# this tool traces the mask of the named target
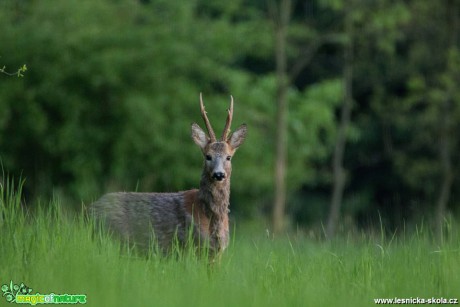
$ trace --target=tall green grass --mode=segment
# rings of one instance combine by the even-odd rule
[[[53,200],[49,203],[38,204],[27,213],[21,204],[20,185],[15,187],[10,181],[0,187],[0,209],[3,217],[0,221],[0,285],[8,282],[24,283],[33,289],[34,293],[87,294],[87,305],[94,306],[347,306],[368,306],[374,304],[373,298],[443,297],[447,298],[460,297],[460,256],[458,236],[453,235],[440,246],[434,245],[422,232],[393,238],[363,236],[359,238],[338,240],[333,242],[312,242],[300,237],[271,239],[265,236],[263,228],[258,235],[237,230],[228,249],[223,256],[219,264],[210,269],[205,259],[188,254],[167,258],[153,255],[149,257],[138,257],[102,233],[95,233],[83,213],[76,216],[64,213],[58,200]],[[0,305],[10,305],[4,298],[0,297]]]

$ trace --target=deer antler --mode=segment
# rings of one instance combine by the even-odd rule
[[[203,103],[202,97],[202,93],[200,93],[200,102],[201,114],[205,122],[206,128],[207,128],[211,143],[212,142],[216,142],[216,137],[211,125],[207,116],[206,113]]]
[[[221,139],[223,142],[227,141],[228,134],[230,130],[230,126],[232,121],[233,111],[233,96],[229,96],[231,97],[230,107],[228,110],[228,114],[225,126]]]

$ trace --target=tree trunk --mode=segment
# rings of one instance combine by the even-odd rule
[[[451,89],[447,88],[447,97],[441,106],[440,119],[440,153],[439,158],[442,171],[442,181],[436,207],[436,224],[435,226],[437,239],[442,243],[443,237],[443,228],[447,207],[451,193],[451,189],[453,182],[452,162],[451,153],[451,139],[452,137],[450,133],[451,128],[452,96]],[[451,31],[449,41],[450,48],[457,48],[457,38],[458,18],[457,8],[454,1],[448,1],[447,5],[446,5],[448,29]],[[446,67],[446,71],[449,71],[449,67]]]
[[[285,179],[286,175],[287,153],[287,114],[288,106],[287,95],[288,87],[287,66],[286,43],[286,31],[290,17],[290,8],[291,4],[290,0],[282,0],[276,13],[275,22],[275,48],[276,65],[277,89],[276,136],[275,178],[275,193],[273,211],[273,229],[274,233],[278,233],[282,232],[284,228],[286,195],[286,184]]]
[[[442,127],[441,129],[440,152],[440,160],[442,167],[442,184],[440,189],[440,193],[437,201],[436,218],[436,235],[438,240],[442,243],[443,235],[443,228],[447,205],[450,197],[453,180],[452,167],[451,162],[450,141],[450,137],[447,130],[448,128],[448,123],[450,120],[449,109],[450,102],[446,101],[443,107],[441,118],[441,123]]]
[[[326,235],[329,240],[335,235],[340,213],[346,178],[343,164],[343,160],[346,143],[346,137],[348,126],[349,126],[353,95],[352,90],[353,66],[353,27],[350,15],[348,11],[345,17],[345,29],[348,39],[344,47],[344,59],[343,82],[343,102],[341,110],[341,117],[336,140],[333,161],[333,184],[331,201],[329,215],[326,230]]]

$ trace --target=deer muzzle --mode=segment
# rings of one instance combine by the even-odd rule
[[[217,156],[215,160],[215,163],[212,172],[211,176],[214,180],[221,181],[225,179],[226,177],[226,172],[224,166],[224,160],[221,156]]]

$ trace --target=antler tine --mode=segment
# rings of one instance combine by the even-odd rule
[[[202,97],[202,93],[200,93],[200,102],[201,114],[205,123],[211,142],[216,142],[216,137],[211,125],[207,116],[206,113],[203,102]]]
[[[221,141],[227,141],[228,134],[230,130],[230,126],[232,121],[233,111],[233,96],[229,96],[231,97],[230,107],[228,110],[228,114],[224,130],[222,136]]]

